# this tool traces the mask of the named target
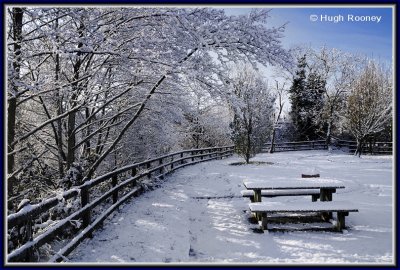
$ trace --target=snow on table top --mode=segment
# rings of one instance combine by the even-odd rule
[[[274,195],[293,194],[319,194],[320,192],[319,190],[315,189],[297,189],[293,190],[263,190],[261,191],[261,195]],[[254,195],[254,192],[251,190],[242,190],[241,193],[244,196],[248,195],[246,196]]]
[[[332,188],[345,188],[344,185],[337,181],[330,181],[326,179],[320,179],[316,180],[304,180],[270,181],[243,181],[244,186],[248,189],[309,189]]]
[[[278,202],[270,202],[250,203],[249,206],[252,212],[268,211],[281,212],[290,212],[294,211],[305,212],[336,211],[358,211],[356,207],[352,203],[348,201],[331,201],[327,202],[297,202],[294,204]]]

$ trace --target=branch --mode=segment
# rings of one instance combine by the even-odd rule
[[[14,146],[27,138],[33,134],[40,130],[45,126],[65,117],[74,112],[78,111],[83,105],[84,104],[81,104],[62,114],[56,117],[44,122],[40,125],[31,131],[24,135],[19,138],[12,143],[11,146]]]

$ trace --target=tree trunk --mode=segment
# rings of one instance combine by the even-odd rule
[[[67,147],[68,151],[67,156],[67,169],[69,169],[75,160],[75,155],[76,133],[75,129],[76,115],[76,110],[68,116],[68,136]],[[79,80],[81,64],[82,64],[81,57],[80,59],[81,54],[79,51],[77,54],[77,60],[73,66],[74,72],[74,79],[75,83],[72,84],[73,93],[71,97],[71,107],[74,107],[76,104],[76,100],[79,95],[80,86],[78,80]],[[78,30],[79,34],[79,37],[83,37],[83,31],[84,27],[83,23],[81,23]],[[77,47],[79,49],[84,45],[80,42]]]
[[[269,153],[274,153],[275,149],[275,139],[276,129],[274,126],[272,133],[271,141],[271,145],[270,148]]]
[[[250,158],[249,148],[247,148],[246,151],[245,158],[246,164],[249,164],[250,160],[249,162]]]
[[[15,83],[16,80],[19,80],[20,75],[21,57],[21,47],[20,43],[22,38],[22,32],[23,10],[20,8],[13,8],[12,10],[13,36],[15,43],[14,42],[13,74],[11,82],[11,86],[14,96],[8,102],[7,117],[8,139],[7,137],[8,148],[7,173],[12,174],[15,169],[15,154],[9,154],[15,150],[13,144],[15,137],[16,119],[17,99],[18,87]],[[15,176],[11,176],[13,177],[8,178],[8,196],[12,196],[14,188],[16,185],[16,180]]]
[[[63,149],[62,124],[62,120],[61,118],[56,122],[57,126],[57,130],[55,135],[58,139],[56,140],[58,152],[58,159],[59,177],[62,179],[64,176],[64,162],[66,158]],[[58,117],[59,115],[63,114],[63,110],[62,105],[63,107],[62,96],[60,92],[61,90],[59,87],[55,93],[56,97],[57,107],[57,113]],[[59,83],[60,61],[58,50],[55,56],[55,79],[56,83]],[[55,23],[55,30],[58,31],[58,18]],[[56,37],[56,41],[58,44],[59,39],[58,34]]]
[[[83,155],[85,159],[90,160],[91,156],[91,141],[89,137],[85,142],[84,144],[84,148]],[[88,126],[86,129],[86,136],[88,136],[91,134],[92,130],[90,123],[90,121],[88,121]],[[85,115],[86,119],[89,119],[90,115],[90,111],[89,108],[85,108]]]
[[[330,113],[329,117],[327,130],[326,143],[328,149],[331,143],[332,129],[334,113],[334,105],[332,104],[330,104],[330,108],[329,113]]]
[[[72,112],[68,117],[68,131],[67,150],[67,169],[69,169],[74,161],[75,161],[75,149],[76,139],[75,128],[76,112]]]
[[[357,138],[357,145],[356,150],[354,155],[358,156],[357,155],[360,157],[362,152],[363,143],[363,139],[361,139]]]
[[[248,125],[247,130],[246,151],[246,156],[245,154],[246,163],[249,164],[249,159],[250,161],[252,143],[251,140],[252,126],[252,122],[250,118]]]
[[[15,136],[15,132],[16,112],[16,106],[17,100],[18,99],[14,98],[10,100],[9,99],[8,110],[8,153],[10,153],[14,151],[14,146],[11,145],[14,140]],[[8,156],[7,169],[7,173],[11,175],[14,171],[15,163],[15,158],[14,154],[9,154]],[[16,184],[16,180],[15,176],[11,176],[8,180],[8,196],[12,196],[14,187]]]
[[[330,120],[328,124],[327,131],[326,142],[326,146],[327,144],[328,148],[331,143],[331,133],[332,125],[332,121]]]

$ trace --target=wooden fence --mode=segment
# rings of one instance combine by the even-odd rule
[[[283,142],[275,143],[273,152],[295,151],[310,150],[323,150],[328,149],[325,140],[316,140],[314,141],[309,141],[287,142]],[[262,149],[262,153],[266,153],[270,151],[271,143],[265,143]]]
[[[275,143],[273,152],[295,151],[308,150],[323,150],[328,149],[325,140],[316,140],[314,141],[285,142]],[[363,147],[363,154],[388,155],[392,155],[392,142],[366,142]],[[341,149],[350,153],[354,153],[357,145],[356,141],[336,140],[331,145],[335,147]],[[272,143],[266,143],[263,147],[261,152],[265,153],[269,152]]]
[[[144,189],[140,183],[143,179],[155,177],[163,179],[165,175],[185,166],[215,159],[223,158],[232,155],[234,150],[234,146],[219,147],[187,150],[170,154],[120,168],[91,180],[86,181],[80,186],[71,188],[58,196],[50,198],[34,205],[27,204],[19,212],[7,216],[7,230],[17,226],[18,230],[25,225],[25,237],[18,247],[7,253],[7,262],[26,262],[33,261],[33,252],[41,247],[45,244],[50,242],[65,229],[73,223],[77,221],[81,221],[82,225],[72,240],[50,258],[49,262],[59,262],[65,260],[65,257],[79,245],[86,237],[90,237],[92,232],[114,211],[123,203],[133,196],[139,194]],[[49,210],[69,200],[80,198],[80,208],[76,211],[68,216],[58,221],[44,232],[34,236],[33,230],[35,218],[43,214],[49,213]],[[96,197],[91,193],[91,189],[101,185],[106,185],[107,190]],[[96,209],[100,208],[99,211],[93,211]]]
[[[391,155],[393,150],[392,148],[394,143],[390,142],[368,142],[363,145],[363,148],[362,153],[374,154],[381,155]],[[339,148],[346,150],[351,153],[354,153],[357,147],[357,142],[353,141],[339,140],[337,140],[335,145]]]

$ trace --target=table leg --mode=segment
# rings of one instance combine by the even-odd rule
[[[261,225],[262,230],[268,230],[268,222],[267,215],[266,213],[262,213],[262,218],[261,216],[262,220]]]
[[[255,203],[260,202],[261,202],[261,190],[254,190],[254,201]],[[263,218],[262,217],[260,213],[256,213],[255,216],[258,221],[259,221]]]
[[[254,202],[261,202],[261,190],[254,190]]]
[[[335,190],[322,188],[320,190],[320,201],[332,201],[332,194],[334,191]],[[327,221],[333,218],[332,212],[326,212],[322,213],[322,219]]]
[[[337,222],[336,229],[341,232],[345,227],[345,216],[348,216],[348,212],[337,212]]]
[[[320,191],[320,201],[329,201],[329,198],[331,198],[331,196],[329,196],[330,192],[328,189],[321,188]]]

